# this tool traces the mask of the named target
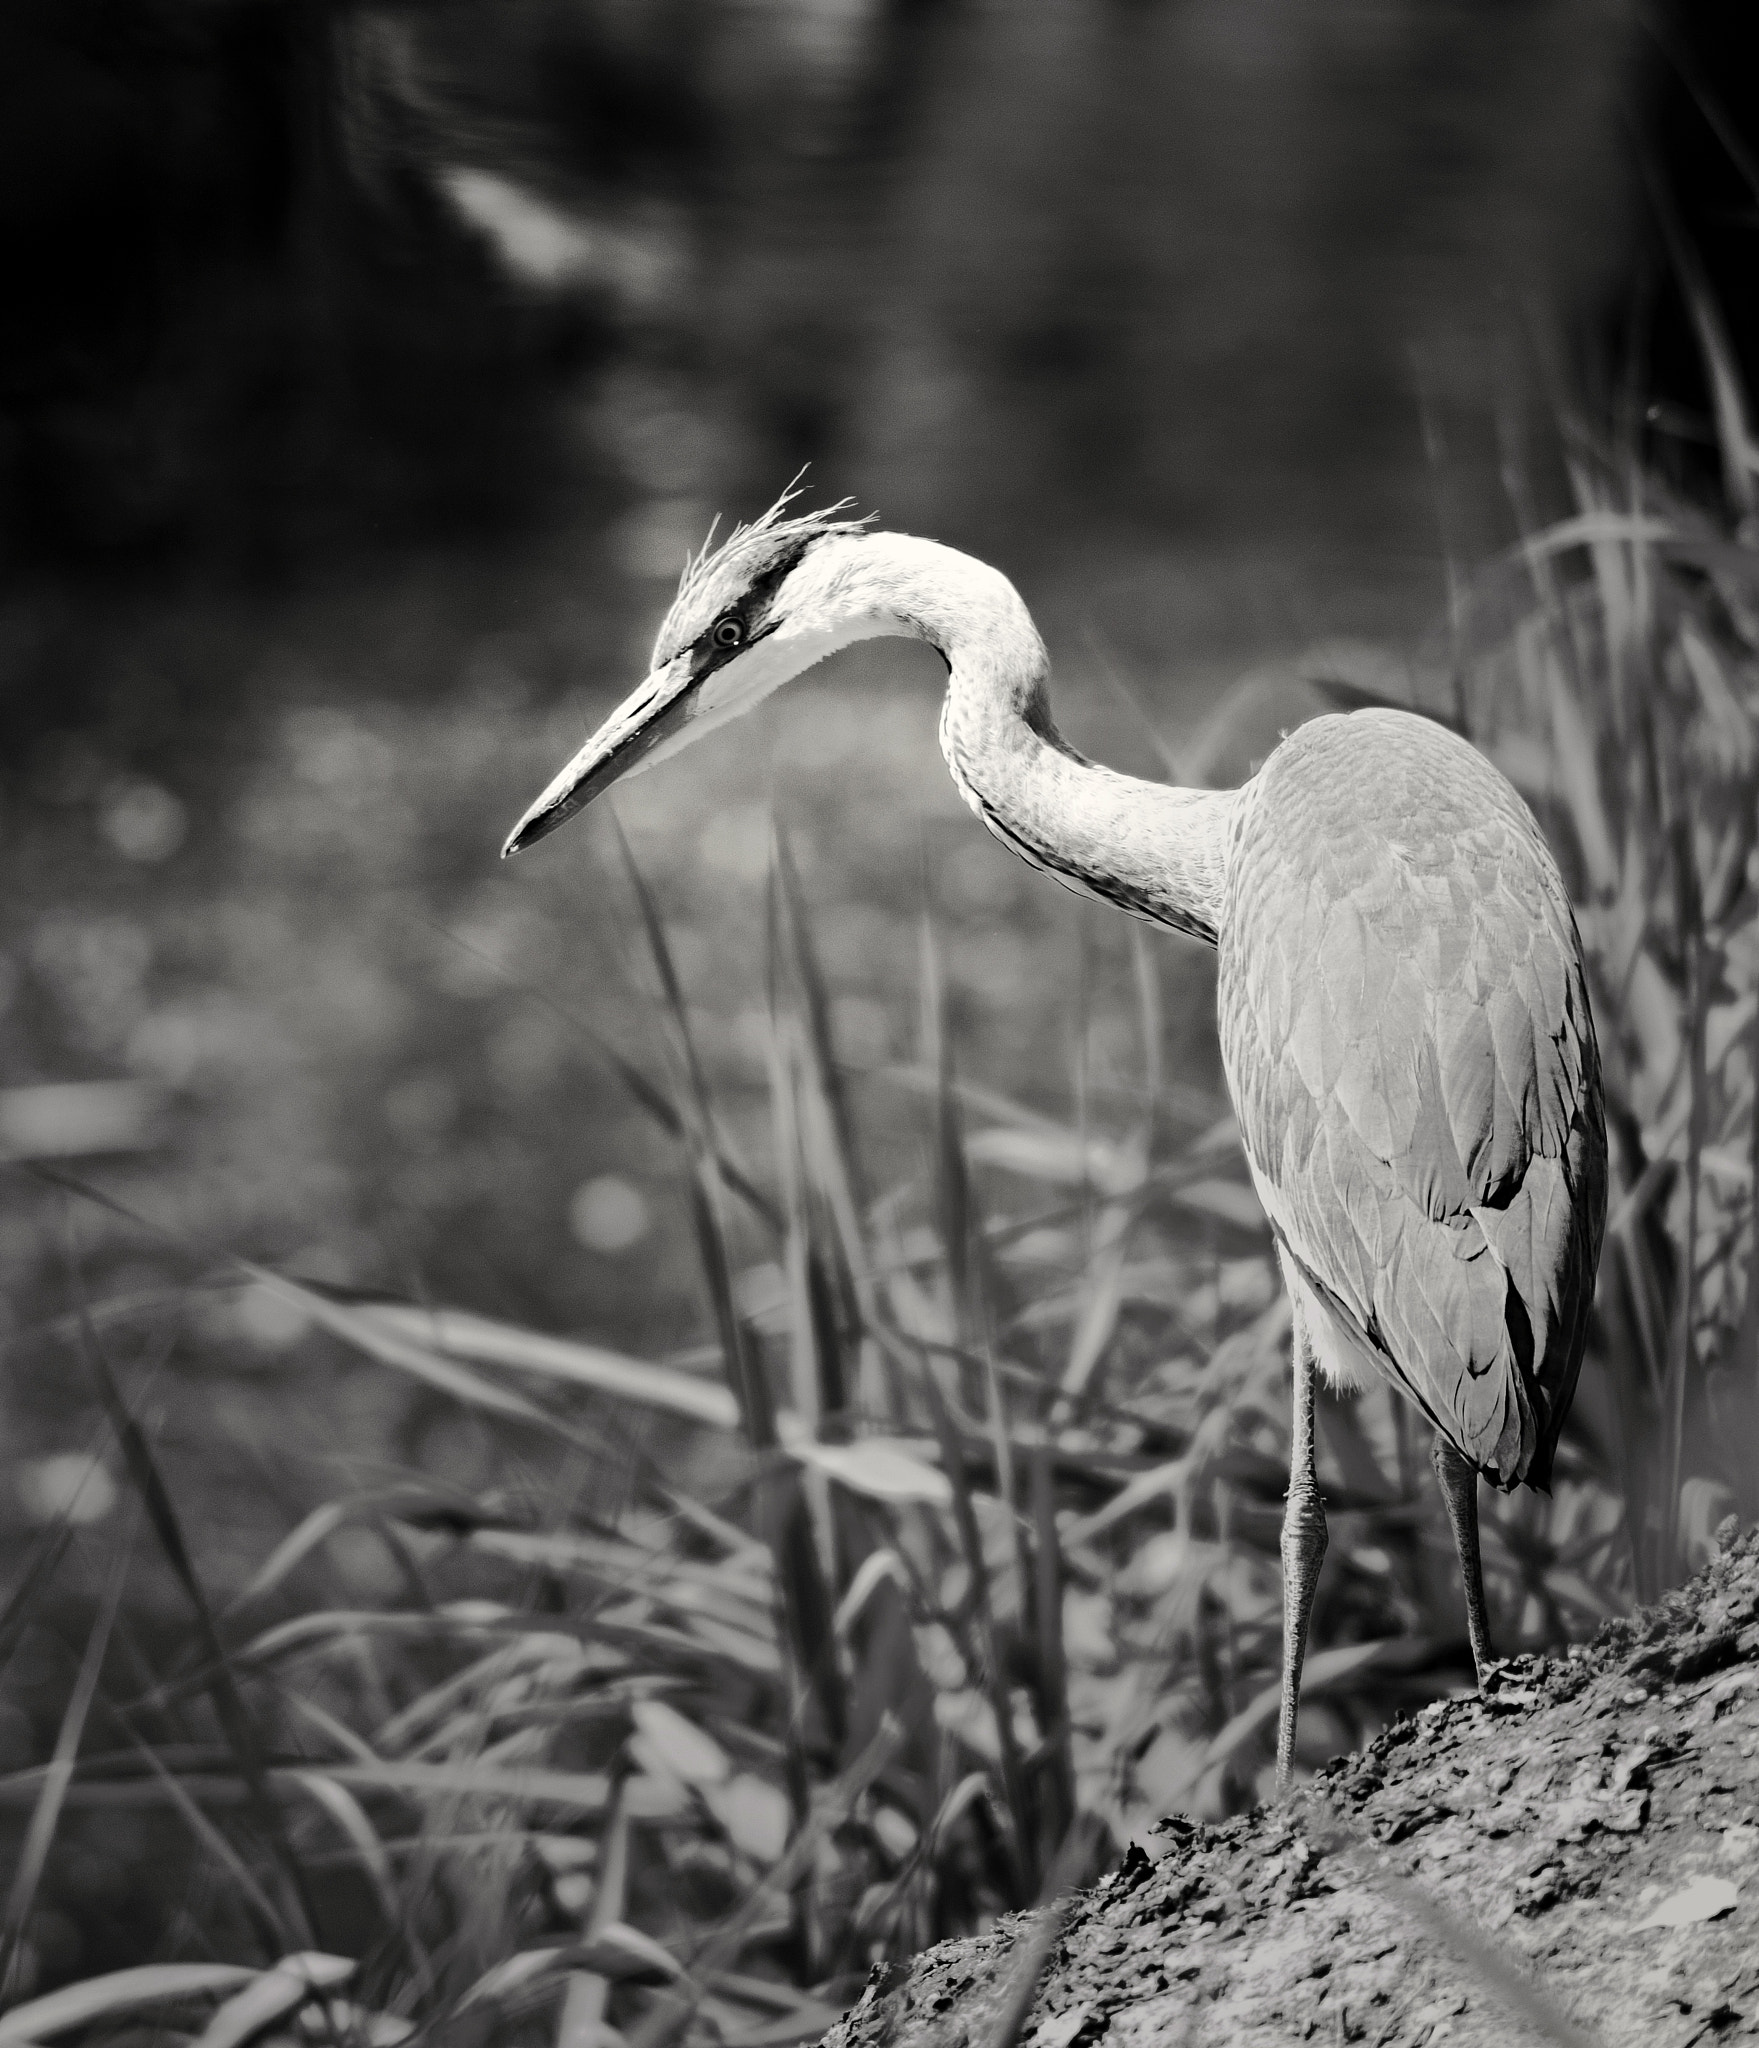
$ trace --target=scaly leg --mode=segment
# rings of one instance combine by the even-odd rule
[[[1482,1687],[1492,1659],[1482,1576],[1478,1525],[1477,1472],[1470,1462],[1438,1430],[1432,1449],[1432,1460],[1460,1563],[1466,1602],[1469,1634],[1478,1683]]]
[[[1301,1678],[1313,1599],[1327,1543],[1326,1522],[1316,1476],[1314,1425],[1315,1357],[1298,1308],[1294,1320],[1293,1373],[1293,1409],[1289,1485],[1281,1538],[1284,1603],[1282,1682],[1277,1751],[1278,1792],[1287,1791],[1292,1776]]]

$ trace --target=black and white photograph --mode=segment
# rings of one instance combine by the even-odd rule
[[[1759,28],[1707,0],[0,0],[0,2048],[1710,2048],[1759,2037]]]

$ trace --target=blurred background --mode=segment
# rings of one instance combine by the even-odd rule
[[[835,1939],[784,1912],[773,1977],[807,1986],[1031,1893],[1022,1839],[1058,1833],[1050,1792],[1025,1817],[992,1700],[1033,1692],[1045,1773],[1124,1836],[1152,1807],[1223,1811],[1254,1794],[1265,1726],[1234,1731],[1274,1665],[1278,1314],[1264,1239],[1226,1132],[1205,951],[1132,936],[1009,860],[961,810],[934,747],[939,665],[902,643],[857,651],[617,801],[686,1005],[669,1011],[611,823],[600,816],[504,870],[499,839],[561,759],[638,676],[686,551],[788,483],[970,549],[1014,576],[1051,642],[1066,731],[1133,773],[1237,780],[1289,724],[1351,691],[1467,714],[1553,824],[1597,961],[1626,1210],[1557,1510],[1521,1508],[1494,1557],[1503,1641],[1553,1647],[1689,1569],[1725,1512],[1753,1512],[1752,1085],[1753,455],[1743,405],[1759,346],[1753,98],[1732,9],[1678,2],[1058,0],[1028,9],[925,0],[13,0],[0,24],[0,1052],[0,1488],[3,1825],[27,1826],[140,1489],[152,1519],[88,1742],[196,1752],[237,1732],[165,1688],[202,1665],[154,1474],[217,1612],[327,1503],[333,1520],[251,1595],[281,1613],[445,1606],[444,1592],[575,1617],[554,1583],[480,1584],[405,1506],[552,1528],[685,1486],[737,1519],[754,1497],[744,1448],[575,1383],[503,1379],[575,1434],[554,1442],[428,1366],[488,1340],[397,1360],[361,1302],[447,1306],[721,1384],[742,1342],[787,1389],[791,1254],[738,1193],[707,1235],[675,1134],[693,1053],[738,1158],[785,1193],[790,1036],[776,1023],[772,822],[793,848],[820,1073],[859,1134],[869,1214],[956,1347],[967,1227],[1017,1258],[983,1325],[1021,1372],[1107,1376],[1123,1417],[1077,1413],[1039,1505],[1002,1452],[972,1484],[1064,1561],[1047,1597],[996,1593],[1015,1674],[943,1676],[931,1630],[970,1612],[979,1562],[909,1615],[944,1739],[873,1836]],[[1310,1717],[1313,1762],[1466,1673],[1456,1602],[1392,1412],[1333,1427],[1331,1484],[1363,1514],[1322,1640],[1359,1654]],[[13,1994],[121,1962],[248,1949],[263,1925],[138,1877],[211,1841],[80,1781],[107,1846],[78,1802],[0,1937]],[[706,1926],[774,1856],[699,1809],[692,1848],[642,1850],[615,1900],[664,1935],[660,1873],[697,1870]],[[852,1739],[826,1696],[790,1777],[785,1701],[762,1779],[798,1836]],[[848,1294],[849,1384],[816,1413],[822,1442],[862,1436],[880,1351]],[[883,1541],[845,1528],[844,1479],[809,1503],[833,1606]],[[1188,1458],[1217,1399],[1228,1464],[1160,1484],[1152,1533],[1112,1514],[1124,1487]],[[995,1825],[926,1831],[963,1759],[1000,1774]],[[418,1676],[360,1671],[312,1687],[333,1718],[402,1707]],[[1124,1142],[1154,1076],[1169,1077],[1128,1202],[1086,1147]],[[523,1812],[508,1824],[539,1922],[569,1908]],[[985,1221],[948,1223],[946,1110],[957,1099],[973,1194]],[[354,1871],[338,1925],[382,1961],[384,1897]],[[271,1869],[341,1868],[328,1846],[246,1821]],[[1050,1641],[1083,1640],[1088,1704],[1053,1708]],[[975,1425],[1012,1411],[996,1383],[956,1386]],[[1155,1208],[1164,1145],[1200,1199]],[[253,1694],[271,1752],[311,1741]],[[443,1967],[384,2009],[428,2018]],[[934,1436],[894,1387],[889,1426]]]

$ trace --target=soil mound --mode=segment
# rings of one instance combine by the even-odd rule
[[[1759,2038],[1759,1534],[1723,1525],[1721,1555],[1688,1586],[1559,1658],[1514,1658],[1497,1669],[1485,1694],[1434,1703],[1281,1802],[1217,1826],[1170,1820],[1103,1882],[1073,1902],[1018,2039],[1022,2048],[1146,2048],[1148,2044],[1469,2044],[1551,2039],[1666,2048]],[[1043,1925],[1022,1914],[981,1938],[942,1945],[874,1979],[824,2048],[987,2048]]]

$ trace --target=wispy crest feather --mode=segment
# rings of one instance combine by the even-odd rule
[[[690,642],[763,573],[782,557],[834,532],[862,532],[876,515],[846,516],[855,501],[848,497],[820,510],[788,517],[788,507],[802,495],[798,476],[768,509],[752,521],[736,524],[723,542],[715,543],[718,516],[699,550],[685,561],[677,593],[656,641],[655,663]]]

